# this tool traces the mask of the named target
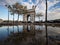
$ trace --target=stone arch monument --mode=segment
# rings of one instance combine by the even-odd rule
[[[28,18],[30,15],[30,22],[32,22],[32,24],[35,20],[35,10],[33,5],[32,9],[29,9],[26,14],[23,15],[23,20],[24,22],[28,22]]]

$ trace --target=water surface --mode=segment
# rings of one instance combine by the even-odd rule
[[[34,45],[35,44],[35,45],[40,45],[40,44],[43,45],[46,44],[46,30],[45,30],[45,25],[33,25],[32,23],[31,25],[18,25],[18,26],[2,26],[0,27],[0,41],[5,41],[5,40],[9,40],[9,41],[7,41],[5,43],[7,42],[7,43],[9,43],[8,45],[10,44],[12,44],[12,45],[15,44],[16,39],[18,43],[16,43],[16,44],[20,44],[20,45],[27,45],[30,44],[30,45]],[[48,38],[49,41],[48,42],[49,42],[49,45],[50,45],[50,42],[52,42],[50,41],[51,40],[51,37],[54,37],[54,41],[56,36],[58,36],[59,37],[59,34],[60,34],[60,27],[57,27],[55,26],[54,28],[53,26],[47,26]],[[53,44],[55,44],[55,42],[53,41],[54,43],[51,43],[51,45]],[[13,38],[15,41],[13,41]],[[60,38],[58,40],[60,40]],[[10,40],[9,39],[10,39]],[[11,40],[12,40],[12,41]],[[10,41],[11,41],[11,42]],[[10,42],[10,43],[9,43]],[[21,42],[21,43],[20,42]],[[35,44],[36,43],[36,44]],[[56,43],[57,44],[57,43]],[[6,45],[7,45],[7,44]]]

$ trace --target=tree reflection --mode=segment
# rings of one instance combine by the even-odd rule
[[[9,25],[7,29],[8,35],[9,37]]]
[[[17,24],[17,28],[19,34],[19,26]]]

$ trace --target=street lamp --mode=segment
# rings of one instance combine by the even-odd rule
[[[47,0],[46,1],[46,8],[45,19],[45,23],[46,35],[46,45],[48,45],[48,37],[47,26]]]

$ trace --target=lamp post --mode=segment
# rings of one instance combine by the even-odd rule
[[[48,45],[48,37],[47,26],[47,0],[46,1],[46,8],[45,19],[45,23],[46,35],[46,45]]]

